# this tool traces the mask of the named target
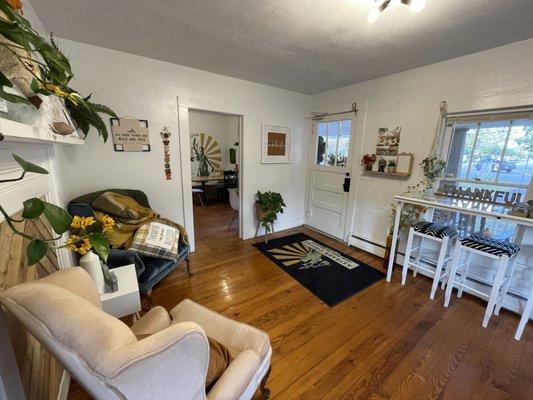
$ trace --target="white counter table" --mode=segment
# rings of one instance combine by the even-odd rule
[[[492,219],[507,221],[514,223],[517,227],[513,241],[520,245],[523,240],[526,228],[533,228],[533,219],[509,215],[508,216],[509,208],[502,205],[465,199],[442,196],[437,195],[432,198],[424,198],[408,194],[395,196],[397,203],[396,217],[393,232],[393,236],[387,273],[387,281],[391,282],[395,258],[396,246],[399,230],[400,218],[404,205],[409,204],[424,206],[430,209],[437,209],[449,211]]]

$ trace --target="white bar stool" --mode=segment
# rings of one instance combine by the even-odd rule
[[[474,234],[460,241],[457,241],[454,253],[446,290],[444,306],[448,307],[451,299],[452,291],[455,285],[458,289],[458,297],[461,297],[464,289],[474,292],[488,301],[482,326],[486,328],[493,313],[498,316],[509,286],[510,281],[513,275],[518,253],[520,249],[518,245],[486,237],[480,234]],[[470,285],[467,279],[467,274],[471,259],[472,254],[481,255],[498,262],[498,266],[493,281],[492,287],[489,293],[481,291]],[[461,256],[463,251],[467,253],[464,260],[461,263]],[[459,272],[459,280],[455,278]]]
[[[532,285],[526,305],[521,318],[517,329],[515,334],[515,338],[518,342],[520,340],[526,325],[530,318],[531,314],[533,310],[533,287]]]
[[[405,285],[409,268],[413,267],[413,276],[416,276],[419,269],[423,270],[433,277],[433,281],[430,298],[434,299],[440,281],[442,281],[442,289],[444,289],[446,283],[446,279],[450,268],[446,268],[453,255],[446,256],[449,244],[452,244],[451,249],[457,238],[457,231],[452,227],[432,222],[424,221],[420,221],[410,227],[408,239],[402,272],[402,285]],[[436,261],[436,266],[434,267],[425,260],[421,260],[422,251],[424,248],[424,240],[430,240],[439,244],[438,257]],[[420,242],[413,248],[413,244],[415,237],[420,238]],[[417,252],[414,255],[414,262],[411,261],[411,256],[413,252]]]

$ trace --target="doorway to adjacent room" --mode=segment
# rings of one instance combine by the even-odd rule
[[[223,235],[228,236],[239,236],[240,220],[239,210],[240,206],[240,142],[242,122],[241,116],[196,109],[189,109],[189,123],[192,196],[193,200],[194,230],[197,239]]]

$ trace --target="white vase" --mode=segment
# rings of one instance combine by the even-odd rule
[[[95,253],[91,251],[84,255],[80,260],[80,265],[85,271],[89,273],[95,284],[99,294],[104,294],[105,283],[101,264],[100,259]]]

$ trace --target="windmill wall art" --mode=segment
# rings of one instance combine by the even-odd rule
[[[221,150],[219,145],[215,139],[212,136],[205,133],[191,135],[190,139],[191,141],[191,166],[193,173],[196,171],[196,176],[208,176],[219,170],[221,163]]]

